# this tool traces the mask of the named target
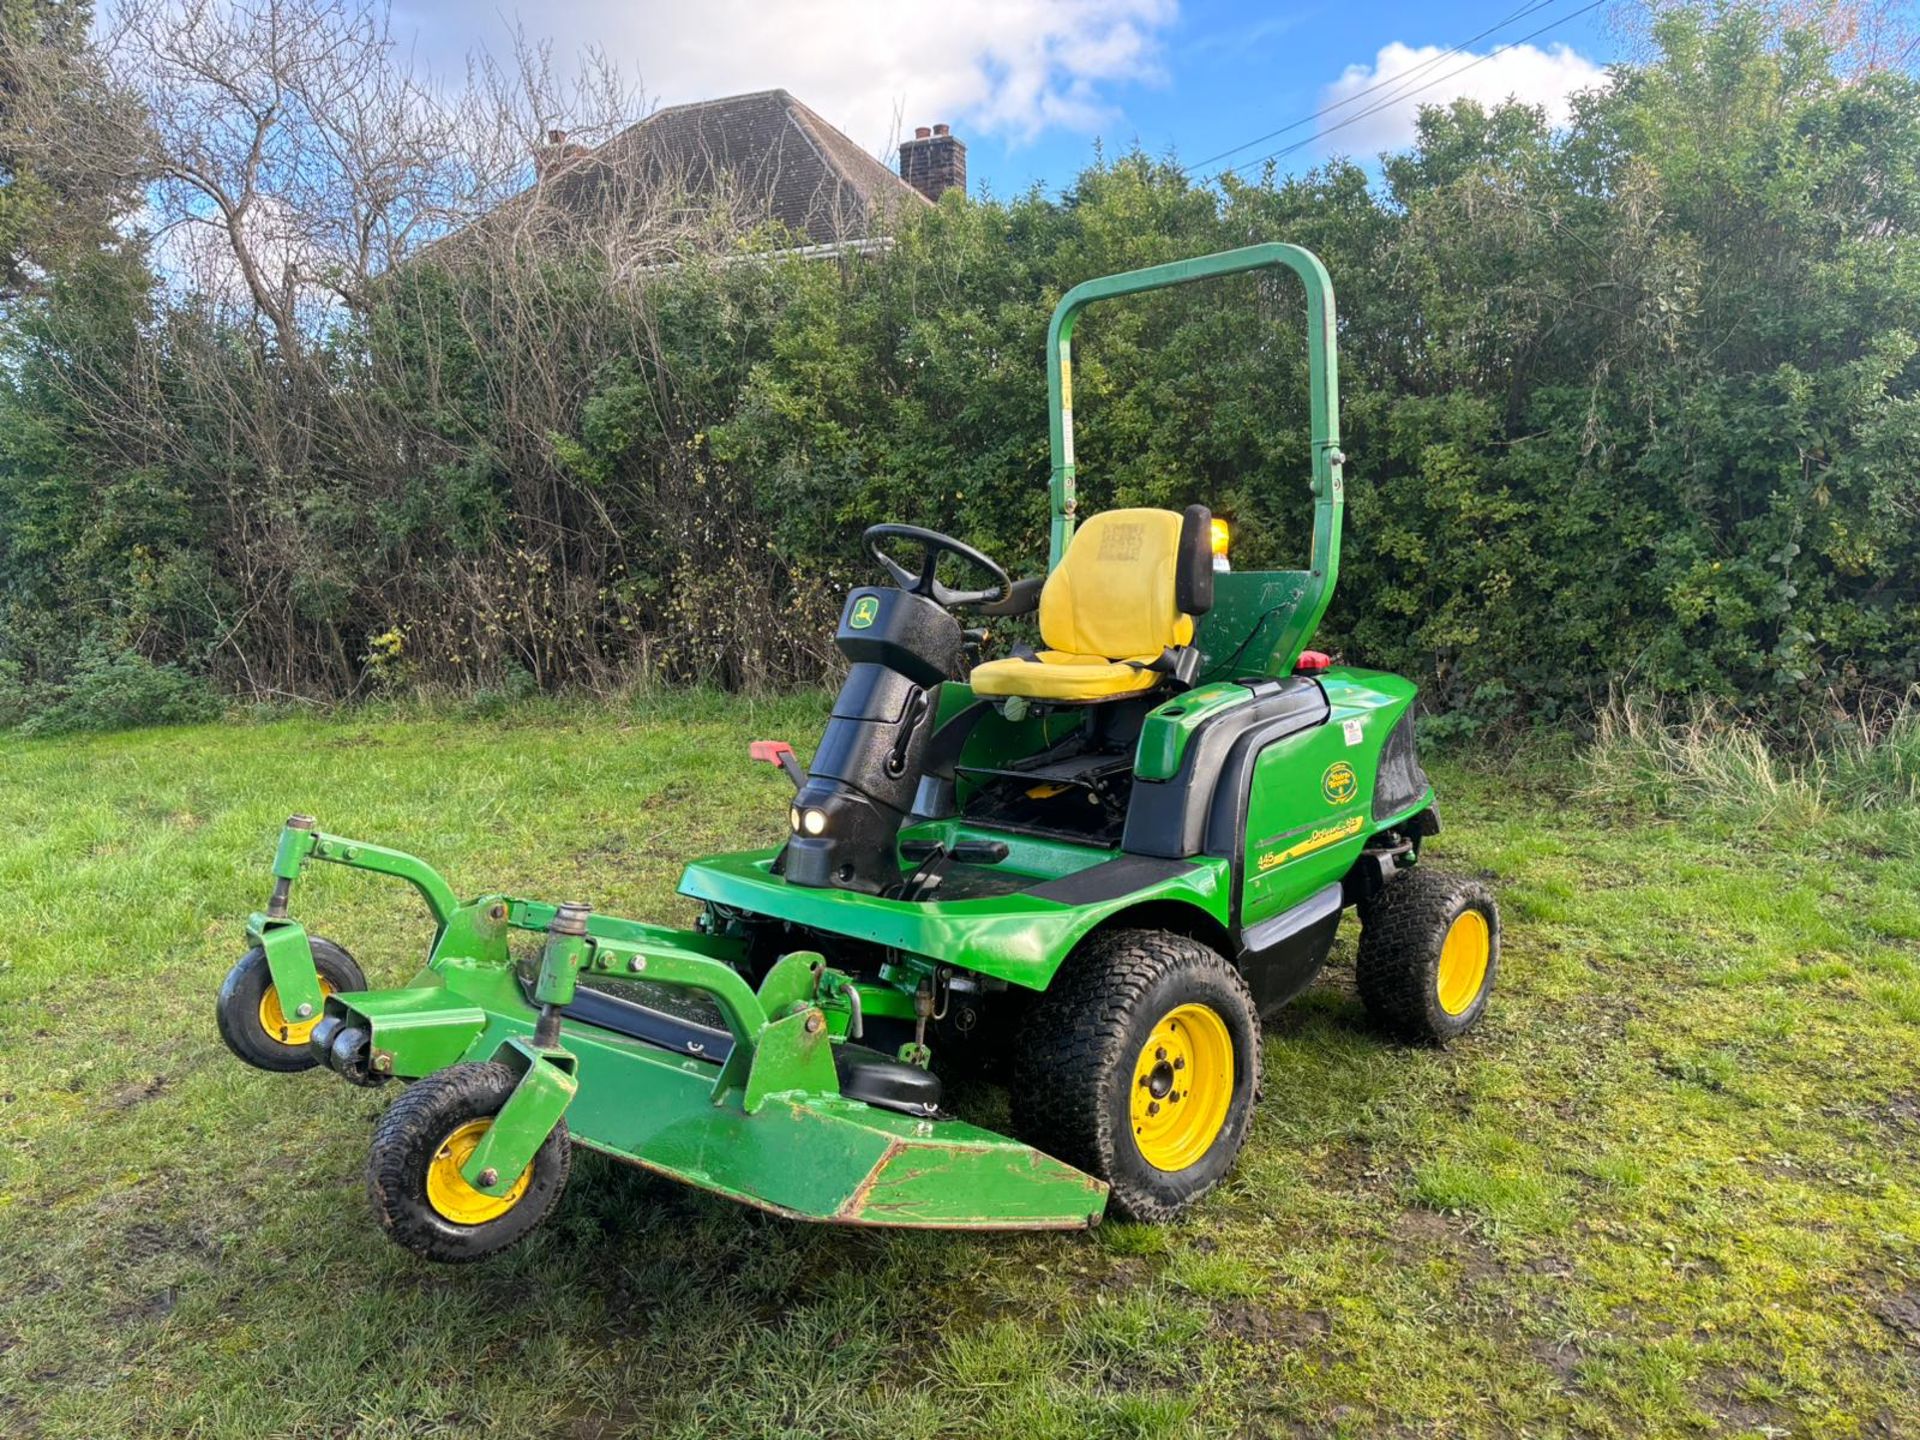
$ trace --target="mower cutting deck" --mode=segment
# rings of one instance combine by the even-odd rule
[[[469,1260],[499,1251],[539,1224],[563,1193],[574,1143],[781,1215],[859,1225],[1071,1229],[1096,1224],[1110,1205],[1134,1219],[1168,1219],[1193,1206],[1231,1167],[1246,1139],[1261,1071],[1260,1022],[1312,981],[1349,906],[1362,914],[1358,982],[1371,1013],[1403,1039],[1444,1044],[1480,1018],[1498,968],[1498,912],[1484,887],[1416,863],[1439,820],[1413,745],[1410,683],[1305,651],[1337,578],[1341,502],[1331,289],[1320,263],[1298,247],[1270,245],[1089,282],[1060,302],[1049,336],[1054,535],[1048,576],[1015,582],[988,557],[952,537],[904,525],[873,526],[867,546],[896,585],[852,592],[835,638],[851,668],[809,768],[782,742],[751,747],[793,783],[783,846],[690,863],[679,889],[702,907],[694,929],[675,930],[500,894],[464,900],[423,860],[290,819],[275,856],[273,896],[219,994],[218,1025],[237,1056],[266,1071],[326,1066],[356,1085],[410,1081],[376,1129],[368,1177],[375,1215],[395,1239],[433,1260]],[[1069,345],[1077,313],[1095,299],[1274,265],[1299,274],[1308,293],[1315,519],[1309,570],[1233,573],[1224,526],[1205,509],[1107,511],[1076,526]],[[351,954],[290,918],[291,886],[316,861],[387,874],[417,889],[437,927],[427,964],[403,989],[369,990]],[[1045,647],[970,666],[961,612],[1037,616]],[[958,1066],[1007,1086],[1016,1140],[952,1114],[941,1081]],[[948,584],[942,565],[978,575],[973,589]]]

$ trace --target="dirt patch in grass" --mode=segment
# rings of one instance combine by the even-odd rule
[[[146,1080],[118,1087],[108,1098],[108,1104],[119,1110],[131,1109],[155,1099],[167,1092],[171,1083],[167,1075],[156,1075]]]
[[[1215,1333],[1233,1336],[1254,1345],[1289,1351],[1310,1349],[1327,1336],[1331,1328],[1330,1316],[1323,1310],[1299,1311],[1275,1308],[1246,1300],[1235,1300],[1216,1306],[1213,1312]]]
[[[1881,1297],[1874,1307],[1875,1312],[1899,1341],[1909,1348],[1920,1350],[1920,1294],[1904,1291]]]

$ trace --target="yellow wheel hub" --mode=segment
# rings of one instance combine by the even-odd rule
[[[1443,1010],[1450,1015],[1461,1015],[1472,1005],[1484,985],[1491,954],[1491,933],[1487,918],[1477,909],[1467,909],[1454,919],[1444,939],[1436,979],[1438,999]]]
[[[269,983],[265,989],[258,1008],[259,1023],[266,1034],[281,1044],[293,1047],[305,1046],[322,1015],[317,1013],[307,1020],[295,1022],[288,1019],[282,1009],[275,986]],[[335,993],[335,987],[322,977],[319,984],[323,996]]]
[[[513,1209],[531,1182],[533,1167],[530,1163],[506,1193],[497,1198],[472,1186],[460,1172],[493,1122],[490,1118],[480,1118],[463,1123],[445,1137],[433,1155],[426,1177],[425,1193],[430,1206],[445,1219],[461,1225],[480,1225],[498,1218]]]
[[[1234,1057],[1231,1037],[1225,1022],[1213,1009],[1198,1003],[1179,1006],[1162,1018],[1135,1060],[1130,1109],[1135,1140],[1142,1157],[1156,1169],[1175,1173],[1197,1163],[1211,1147],[1227,1119],[1234,1087]]]

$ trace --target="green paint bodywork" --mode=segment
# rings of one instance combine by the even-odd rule
[[[1130,907],[1158,899],[1187,904],[1225,925],[1229,863],[1203,856],[1181,874],[1113,900],[1094,904],[1068,905],[1020,894],[948,901],[907,901],[834,890],[790,886],[770,869],[777,850],[710,857],[690,864],[681,877],[681,894],[753,915],[777,916],[793,925],[885,946],[925,962],[952,965],[1035,989],[1044,989],[1063,959],[1086,933]],[[1031,877],[1035,884],[1115,858],[1112,851],[1058,841],[974,828],[944,820],[903,830],[903,839],[996,838],[1010,845],[1009,859],[994,868],[1004,875]]]
[[[508,945],[514,933],[546,936],[552,905],[489,894],[464,904],[450,899],[429,964],[404,988],[328,996],[327,1013],[369,1032],[376,1074],[411,1080],[463,1062],[503,1061],[521,1077],[507,1103],[462,1170],[469,1183],[491,1194],[505,1194],[563,1115],[574,1141],[701,1188],[792,1217],[872,1225],[951,1228],[1078,1228],[1097,1223],[1105,1206],[1106,1185],[1025,1145],[960,1121],[919,1119],[842,1098],[830,1048],[846,1030],[851,980],[805,950],[782,956],[754,988],[735,967],[746,958],[737,940],[593,914],[585,943],[557,951],[578,958],[575,975],[615,976],[698,990],[712,1000],[735,1044],[724,1061],[681,1054],[572,1020],[562,1022],[560,1046],[543,1050],[532,1042],[537,1015]],[[452,887],[422,860],[317,831],[299,845],[306,857],[403,877],[425,892],[452,897]],[[859,984],[867,1014],[912,1012],[869,979]],[[274,927],[304,937],[297,924]]]
[[[1203,724],[1252,700],[1251,692],[1239,685],[1217,683],[1200,686],[1168,701],[1147,715],[1136,751],[1134,774],[1138,780],[1163,781],[1173,778],[1179,770],[1189,740]]]
[[[1369,840],[1433,803],[1430,790],[1390,814],[1374,815],[1382,748],[1416,698],[1410,682],[1375,671],[1338,667],[1320,673],[1330,718],[1268,743],[1256,755],[1236,852],[1149,865],[1126,893],[1066,904],[1033,889],[1116,860],[1117,848],[946,819],[910,823],[901,841],[996,840],[1008,848],[986,893],[914,900],[787,884],[773,849],[709,857],[687,865],[678,889],[704,907],[699,929],[678,930],[591,913],[584,938],[550,934],[556,906],[492,893],[463,904],[447,881],[417,857],[290,822],[276,851],[274,912],[250,923],[287,1007],[322,1004],[306,931],[283,914],[287,889],[311,860],[399,877],[419,891],[437,925],[428,965],[404,988],[325,997],[325,1013],[369,1032],[373,1075],[411,1080],[462,1062],[497,1061],[513,1068],[519,1083],[462,1171],[470,1184],[496,1195],[508,1190],[564,1116],[574,1141],[710,1191],[789,1216],[860,1224],[974,1228],[1082,1227],[1099,1221],[1106,1185],[1019,1142],[950,1118],[919,1118],[843,1098],[833,1056],[857,1017],[924,1022],[941,976],[957,972],[1039,992],[1087,935],[1151,906],[1137,923],[1184,929],[1224,944],[1348,876]],[[1255,698],[1255,678],[1288,676],[1321,620],[1337,579],[1343,505],[1333,291],[1321,262],[1301,248],[1275,243],[1088,282],[1071,289],[1054,312],[1047,342],[1053,471],[1050,569],[1062,559],[1076,523],[1070,343],[1078,312],[1095,300],[1265,268],[1290,269],[1305,285],[1308,312],[1313,540],[1308,570],[1216,574],[1214,606],[1197,627],[1201,681],[1147,714],[1134,747],[1133,786],[1179,785],[1194,737]],[[700,992],[716,1009],[733,1043],[727,1055],[682,1052],[567,1018],[535,1039],[542,1005],[567,1006],[582,976],[637,980]],[[1036,756],[1083,725],[1083,707],[1003,705],[982,712],[966,683],[940,686],[934,725],[970,718],[955,784],[961,814],[989,771]],[[829,965],[837,941],[856,941],[862,974]],[[515,961],[514,936],[542,938],[538,963]],[[783,952],[768,965],[751,941],[776,929]],[[924,1056],[919,1034],[901,1053]]]
[[[247,929],[249,940],[264,951],[279,1003],[288,1020],[297,1022],[321,1014],[324,998],[307,933],[296,921],[256,913],[250,917]]]
[[[492,1058],[511,1067],[519,1077],[516,1087],[461,1169],[463,1178],[473,1187],[496,1197],[508,1193],[566,1112],[578,1091],[577,1056],[561,1047],[541,1048],[516,1035],[505,1042]]]

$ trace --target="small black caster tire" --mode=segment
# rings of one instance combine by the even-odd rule
[[[468,1184],[459,1171],[516,1086],[516,1075],[505,1064],[460,1063],[412,1083],[392,1105],[375,1130],[369,1164],[367,1188],[377,1220],[391,1238],[429,1261],[463,1264],[496,1255],[517,1243],[547,1218],[565,1189],[570,1169],[571,1149],[565,1121],[559,1122],[509,1193],[496,1199]]]
[[[1017,1132],[1041,1150],[1109,1182],[1111,1214],[1141,1222],[1169,1221],[1188,1211],[1229,1173],[1246,1142],[1261,1083],[1261,1026],[1253,997],[1238,970],[1219,953],[1185,935],[1149,930],[1120,930],[1095,935],[1071,956],[1026,1019],[1016,1052],[1009,1098]]]
[[[1489,888],[1479,880],[1427,868],[1423,864],[1394,877],[1362,910],[1362,930],[1356,958],[1357,986],[1371,1018],[1395,1037],[1410,1043],[1442,1046],[1468,1032],[1483,1016],[1499,972],[1500,926],[1497,905]]]
[[[268,1072],[289,1073],[308,1069],[320,1063],[308,1044],[320,1014],[301,1021],[282,1012],[263,948],[255,945],[232,967],[222,985],[216,1003],[216,1020],[221,1037],[233,1054],[249,1065]],[[321,937],[309,938],[323,994],[348,993],[367,989],[363,971],[345,949]]]

